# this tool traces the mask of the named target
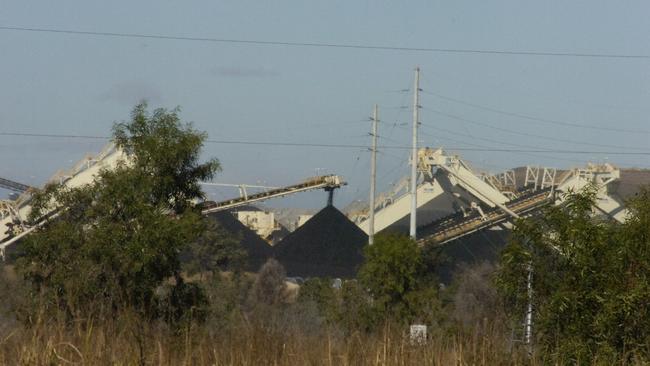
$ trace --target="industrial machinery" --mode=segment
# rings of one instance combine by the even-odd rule
[[[257,202],[273,198],[275,198],[306,191],[318,189],[323,189],[329,192],[329,196],[328,203],[331,205],[333,190],[347,184],[342,177],[334,175],[326,175],[309,178],[304,181],[297,184],[284,187],[270,189],[262,192],[249,195],[245,189],[240,189],[240,197],[220,202],[214,202],[210,201],[202,203],[202,213],[207,214],[213,212],[222,211]]]
[[[0,255],[4,257],[5,249],[46,222],[47,218],[51,218],[57,215],[56,210],[51,211],[43,217],[37,218],[33,221],[28,221],[31,210],[31,189],[25,189],[19,197],[13,201],[3,201],[2,205],[5,209],[0,211]],[[92,182],[101,169],[110,169],[126,156],[124,153],[113,145],[109,144],[97,156],[88,156],[80,161],[71,170],[59,172],[52,177],[49,182],[55,182],[71,188],[85,185]],[[14,187],[20,188],[21,186],[14,185]]]
[[[17,193],[22,193],[32,188],[30,186],[3,178],[0,178],[0,188],[4,188],[13,191]]]
[[[417,186],[418,228],[418,238],[420,243],[445,243],[477,231],[501,224],[531,213],[548,204],[562,204],[562,195],[557,193],[580,190],[590,184],[595,186],[598,192],[596,206],[599,212],[606,214],[619,222],[625,221],[626,211],[621,200],[612,194],[611,186],[620,176],[620,171],[609,164],[600,165],[590,164],[585,168],[571,170],[558,174],[556,169],[533,167],[527,167],[525,183],[523,187],[517,187],[514,171],[507,171],[498,176],[477,175],[471,169],[469,165],[457,156],[449,155],[442,150],[425,148],[418,151],[418,182]],[[380,196],[375,207],[375,231],[379,232],[390,227],[400,230],[410,215],[410,196],[407,191],[408,179],[404,179],[396,188],[388,194]],[[369,231],[367,216],[363,214],[356,217],[355,221],[365,232]]]
[[[28,220],[31,210],[31,187],[5,179],[0,179],[0,186],[21,193],[17,200],[10,200],[0,201],[0,256],[4,257],[5,249],[10,246],[42,225],[49,219],[56,217],[58,208],[53,209],[42,217],[36,218],[32,221]],[[269,199],[317,189],[325,189],[329,194],[328,203],[332,202],[334,190],[347,184],[342,177],[334,175],[328,175],[309,178],[302,182],[290,186],[270,189],[259,193],[249,194],[242,188],[240,197],[220,202],[207,201],[200,204],[203,214],[226,210]],[[100,170],[113,168],[121,161],[126,161],[127,157],[124,152],[117,148],[112,144],[108,144],[97,156],[88,156],[75,165],[72,169],[60,172],[53,176],[49,182],[62,184],[67,187],[72,188],[82,186],[93,182]]]
[[[612,194],[612,188],[620,177],[620,170],[609,164],[598,165],[590,164],[583,168],[558,172],[554,169],[527,166],[524,186],[518,186],[513,171],[508,171],[496,176],[475,174],[465,161],[440,149],[425,148],[418,151],[417,170],[417,195],[419,243],[445,243],[476,231],[502,224],[535,211],[547,204],[560,204],[563,196],[559,193],[579,190],[590,184],[597,188],[597,211],[622,222],[627,214],[621,199]],[[21,194],[14,200],[0,201],[0,255],[9,246],[41,225],[49,218],[58,215],[55,209],[42,217],[29,221],[32,187],[5,179],[0,179],[0,186]],[[296,184],[280,188],[237,185],[240,189],[240,196],[220,202],[207,201],[199,204],[203,214],[226,210],[265,200],[316,189],[328,190],[330,205],[334,190],[346,184],[340,176],[326,175],[311,178]],[[91,183],[101,169],[110,169],[126,158],[124,153],[111,144],[104,148],[98,155],[86,157],[68,171],[60,172],[50,180],[72,188]],[[403,179],[389,192],[378,197],[375,208],[375,232],[404,225],[410,213],[409,179]],[[368,232],[367,211],[353,218],[363,231]],[[260,192],[250,194],[246,191],[247,187],[266,188]]]

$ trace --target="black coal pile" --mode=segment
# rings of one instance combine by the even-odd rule
[[[362,249],[367,242],[368,238],[364,232],[337,209],[332,206],[327,206],[310,219],[302,226],[287,236],[274,247],[274,255],[284,266],[289,276],[314,277],[354,277],[363,261]]]
[[[505,247],[511,233],[511,230],[481,230],[447,243],[442,246],[442,250],[443,262],[437,265],[436,270],[436,274],[441,282],[447,284],[451,284],[455,276],[462,265],[467,265],[471,266],[486,262],[496,265],[498,263],[502,249]]]
[[[239,239],[240,246],[247,252],[247,263],[246,270],[252,271],[256,271],[265,263],[268,258],[272,256],[272,247],[255,233],[243,224],[231,213],[227,211],[214,212],[208,215],[213,218],[228,232],[235,238]]]
[[[271,235],[269,239],[272,245],[276,245],[288,235],[290,234],[290,232],[286,227],[281,224],[279,224],[279,229],[274,231]]]
[[[650,184],[650,169],[621,169],[621,176],[619,182],[617,182],[617,192],[624,200],[632,197],[639,193],[642,186]]]

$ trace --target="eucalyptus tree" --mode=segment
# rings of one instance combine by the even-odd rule
[[[188,286],[182,279],[179,255],[189,244],[199,242],[205,238],[207,223],[194,203],[204,197],[198,182],[213,178],[220,169],[219,160],[213,159],[201,162],[201,149],[208,135],[179,120],[179,110],[158,109],[148,112],[146,103],[140,103],[133,109],[130,120],[115,124],[113,128],[113,142],[129,157],[112,168],[102,170],[91,184],[73,188],[53,184],[34,195],[32,217],[38,217],[56,207],[58,215],[25,239],[23,246],[24,255],[18,261],[19,270],[32,286],[33,297],[41,299],[48,308],[62,309],[69,313],[94,309],[113,311],[127,307],[136,309],[150,315],[156,314],[161,300],[157,290],[162,286],[171,284],[177,287],[167,292],[172,295],[197,293],[183,288]],[[172,303],[191,304],[191,299],[171,299]]]

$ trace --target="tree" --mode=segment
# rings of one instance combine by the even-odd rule
[[[334,323],[339,320],[339,300],[337,296],[337,290],[332,287],[332,280],[329,278],[319,278],[315,277],[309,279],[302,284],[299,290],[298,303],[313,303],[325,320],[331,323]]]
[[[211,179],[216,172],[220,171],[220,165],[218,159],[211,159],[203,163],[199,163],[200,154],[202,146],[207,137],[206,133],[194,130],[191,124],[183,124],[178,115],[179,107],[170,111],[160,108],[149,114],[146,103],[140,103],[132,111],[130,121],[115,124],[113,128],[113,138],[116,144],[130,156],[134,169],[147,178],[151,185],[150,204],[156,204],[161,203],[169,206],[178,214],[191,207],[192,200],[204,198],[199,182]]]
[[[482,329],[475,326],[484,325],[487,319],[500,323],[504,320],[501,301],[494,283],[494,274],[496,269],[495,265],[486,261],[473,264],[462,264],[455,275],[452,285],[449,289],[451,296],[450,300],[453,305],[450,316],[456,321],[466,327],[473,326],[478,329]]]
[[[155,314],[158,300],[154,290],[173,277],[177,286],[183,285],[178,254],[186,245],[199,239],[206,227],[199,210],[193,205],[193,201],[202,198],[198,180],[210,179],[220,168],[216,158],[199,164],[201,148],[206,136],[180,121],[177,110],[156,109],[151,115],[147,111],[147,105],[143,102],[134,108],[130,121],[116,124],[114,128],[114,142],[128,154],[128,161],[119,163],[113,170],[101,170],[93,183],[81,187],[71,188],[60,185],[50,185],[33,197],[32,218],[40,217],[54,209],[58,214],[24,241],[24,257],[19,260],[19,268],[23,275],[44,298],[49,303],[70,313],[80,310],[87,311],[98,303],[100,309],[111,311],[125,307],[132,307],[149,314]],[[176,294],[185,292],[180,287]]]
[[[208,216],[204,218],[204,231],[198,239],[188,244],[183,255],[183,269],[186,273],[191,275],[198,274],[203,278],[203,273],[219,269],[230,270],[237,272],[243,268],[246,253],[239,245],[240,240],[235,236],[222,227],[220,223],[214,218]]]
[[[358,331],[371,331],[379,322],[379,312],[372,305],[373,301],[369,293],[355,280],[344,280],[339,290],[333,287],[331,278],[310,278],[301,286],[298,299],[298,304],[303,306],[314,305],[318,313],[329,325],[336,325],[348,334]]]
[[[500,291],[514,317],[522,319],[527,302],[526,281],[529,268],[533,271],[533,304],[536,335],[543,350],[557,352],[577,362],[597,359],[604,362],[636,356],[648,357],[648,342],[650,338],[650,286],[647,281],[650,273],[650,191],[647,187],[626,204],[631,215],[623,225],[592,216],[595,194],[593,187],[582,192],[566,194],[565,205],[547,208],[541,216],[522,220],[516,223],[512,239],[503,252],[497,282]]]
[[[252,292],[254,303],[254,305],[258,305],[275,306],[284,303],[286,299],[286,282],[285,284],[286,273],[284,268],[277,260],[270,258],[261,268],[253,285]]]
[[[338,311],[338,320],[340,324],[347,333],[351,334],[355,331],[363,331],[367,332],[373,330],[380,322],[382,313],[377,308],[373,306],[372,298],[357,281],[351,280],[344,282],[339,292],[340,300]]]
[[[374,300],[375,305],[379,311],[403,321],[409,321],[417,319],[424,321],[432,321],[435,312],[430,311],[438,306],[435,278],[429,270],[430,266],[424,259],[423,252],[413,240],[406,236],[398,234],[377,235],[374,244],[365,248],[365,261],[359,272],[359,279],[362,285],[368,289]]]

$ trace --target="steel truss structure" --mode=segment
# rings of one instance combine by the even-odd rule
[[[474,232],[508,222],[516,218],[530,214],[549,204],[561,204],[563,200],[563,193],[580,190],[589,185],[593,185],[597,190],[596,210],[620,222],[624,221],[627,213],[621,200],[612,194],[612,184],[620,178],[620,171],[612,165],[606,164],[602,165],[590,164],[585,168],[575,169],[559,174],[555,168],[527,167],[525,180],[523,188],[517,188],[514,171],[507,171],[498,175],[475,174],[469,165],[458,156],[450,155],[441,149],[427,149],[419,149],[418,167],[417,208],[422,209],[434,207],[438,208],[436,214],[429,217],[428,221],[418,219],[418,242],[424,244],[430,243],[443,244]],[[402,187],[409,186],[402,181],[398,188],[382,196],[375,208],[375,230],[378,232],[398,224],[410,214],[409,196]],[[366,233],[368,228],[365,212],[353,218]]]
[[[3,178],[0,182],[2,187],[23,193],[14,201],[5,200],[0,202],[0,256],[5,257],[5,250],[23,237],[58,215],[59,210],[64,208],[57,207],[56,201],[52,203],[52,209],[43,216],[30,221],[32,188]],[[258,193],[250,194],[246,193],[246,187],[256,188],[259,186],[243,185],[237,185],[240,189],[240,197],[220,202],[209,201],[200,203],[203,214],[225,210],[269,199],[311,190],[322,189],[328,191],[329,195],[328,201],[331,205],[334,190],[347,184],[342,177],[334,175],[311,177],[300,183],[284,187],[274,188]],[[58,183],[69,188],[79,187],[93,182],[101,169],[112,169],[121,163],[128,164],[128,158],[124,152],[109,144],[97,156],[87,156],[68,171],[60,171],[49,180],[50,183]]]

